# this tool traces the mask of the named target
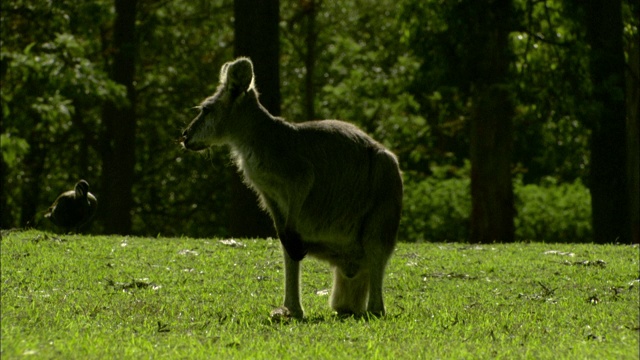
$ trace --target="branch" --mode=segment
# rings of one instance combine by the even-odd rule
[[[566,48],[571,48],[574,44],[574,42],[560,41],[555,41],[547,38],[543,35],[539,33],[535,33],[525,28],[520,28],[516,30],[516,31],[524,33],[537,40],[551,45],[558,46]]]

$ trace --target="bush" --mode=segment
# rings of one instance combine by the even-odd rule
[[[435,171],[433,176],[418,180],[406,175],[403,212],[398,238],[402,241],[415,242],[425,241],[436,242],[468,242],[471,210],[470,179],[465,175],[446,178],[441,171]],[[573,183],[560,184],[547,180],[541,185],[529,184],[525,186],[519,178],[514,183],[515,203],[517,214],[515,220],[517,241],[570,242],[590,242],[592,237],[590,197],[588,189],[578,180]]]
[[[591,242],[592,237],[591,216],[591,200],[589,191],[579,179],[572,183],[557,184],[551,181],[543,185],[524,185],[517,180],[514,190],[516,195],[516,206],[518,213],[515,220],[516,230],[516,238],[520,240],[527,240],[551,242]]]
[[[431,167],[432,175],[421,180],[405,173],[405,181],[403,213],[398,238],[402,241],[416,242],[421,241],[443,242],[452,241],[467,241],[469,234],[469,222],[471,209],[470,178],[463,173],[468,171],[462,170],[463,174],[458,174],[458,170],[453,167]]]

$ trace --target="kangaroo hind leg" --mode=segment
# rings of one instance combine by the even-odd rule
[[[368,269],[369,293],[367,308],[367,312],[375,316],[381,316],[385,315],[385,308],[383,298],[383,284],[386,266],[394,250],[395,246],[400,214],[399,206],[395,208],[392,205],[391,208],[380,206],[370,216],[364,226],[363,236],[363,240],[365,255],[365,264]]]
[[[333,266],[333,287],[330,300],[331,307],[340,315],[362,315],[366,310],[370,283],[369,276],[369,272],[365,269],[361,269],[354,276],[350,277],[346,274],[339,267]]]

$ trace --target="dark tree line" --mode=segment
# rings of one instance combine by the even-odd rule
[[[496,241],[509,242],[514,241],[514,198],[511,177],[513,142],[513,119],[514,106],[509,89],[509,67],[512,56],[509,47],[509,35],[513,28],[513,6],[511,0],[500,0],[487,3],[469,1],[466,5],[465,14],[476,21],[467,22],[469,29],[462,30],[468,35],[468,64],[471,68],[471,95],[473,106],[470,129],[471,133],[470,142],[472,211],[471,216],[471,242],[488,243]]]
[[[136,148],[135,143],[137,124],[136,106],[135,72],[138,61],[138,49],[136,25],[138,4],[136,0],[115,0],[115,7],[116,16],[113,25],[113,40],[107,44],[111,58],[107,69],[111,78],[126,89],[126,104],[117,104],[112,101],[105,102],[103,109],[103,116],[104,132],[101,136],[100,150],[103,166],[101,179],[102,185],[101,217],[104,224],[105,231],[109,233],[128,234],[132,229],[132,222],[134,171],[136,159]]]
[[[549,176],[565,181],[583,178],[592,192],[593,240],[601,243],[638,241],[638,6],[627,1],[525,0],[465,1],[443,4],[433,1],[379,1],[351,0],[337,4],[316,0],[282,4],[277,1],[125,1],[93,0],[82,3],[3,1],[1,74],[3,87],[1,228],[38,225],[41,210],[59,190],[81,177],[88,178],[100,200],[99,217],[93,232],[118,233],[266,236],[274,234],[269,220],[256,206],[255,196],[243,186],[222,149],[213,149],[204,159],[183,154],[173,141],[191,115],[190,109],[215,89],[219,65],[237,55],[253,58],[262,103],[275,115],[282,113],[292,121],[331,117],[353,121],[397,152],[410,183],[431,175],[433,163],[460,169],[465,159],[471,159],[471,193],[470,238],[472,242],[514,241],[514,174],[532,183]],[[47,24],[35,30],[28,24]]]
[[[625,66],[623,40],[622,1],[591,0],[584,4],[587,43],[590,47],[590,73],[593,85],[591,116],[586,120],[591,129],[591,170],[590,187],[592,198],[594,241],[601,243],[619,242],[628,243],[631,239],[631,230],[627,167],[627,132],[625,98]]]
[[[256,78],[256,86],[261,93],[260,101],[271,114],[276,116],[280,115],[280,73],[279,58],[280,54],[279,37],[279,0],[272,0],[256,2],[249,0],[235,0],[234,5],[234,57],[246,56],[254,60],[254,70]],[[256,206],[258,197],[244,185],[238,173],[233,172],[231,183],[232,195],[230,213],[229,231],[233,236],[244,237],[260,237],[275,236],[275,231],[267,214]]]

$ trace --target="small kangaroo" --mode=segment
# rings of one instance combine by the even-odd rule
[[[228,145],[235,163],[242,175],[245,183],[257,193],[262,207],[270,214],[283,248],[285,268],[285,293],[283,306],[272,311],[272,317],[302,318],[304,314],[300,299],[300,261],[307,255],[329,262],[333,271],[333,284],[330,305],[340,315],[362,315],[366,313],[379,317],[385,314],[382,289],[385,267],[394,249],[401,214],[403,187],[400,169],[395,155],[355,126],[342,121],[326,120],[292,123],[273,116],[260,104],[251,60],[247,58],[239,58],[222,66],[219,86],[214,95],[205,99],[199,107],[200,112],[183,132],[180,141],[185,149],[196,151],[203,150],[215,145]]]
[[[56,225],[65,229],[66,233],[72,231],[77,232],[81,230],[84,226],[92,220],[96,212],[98,203],[96,198],[93,194],[89,192],[89,183],[82,179],[75,184],[74,189],[60,194],[45,214],[44,217],[49,219]]]

